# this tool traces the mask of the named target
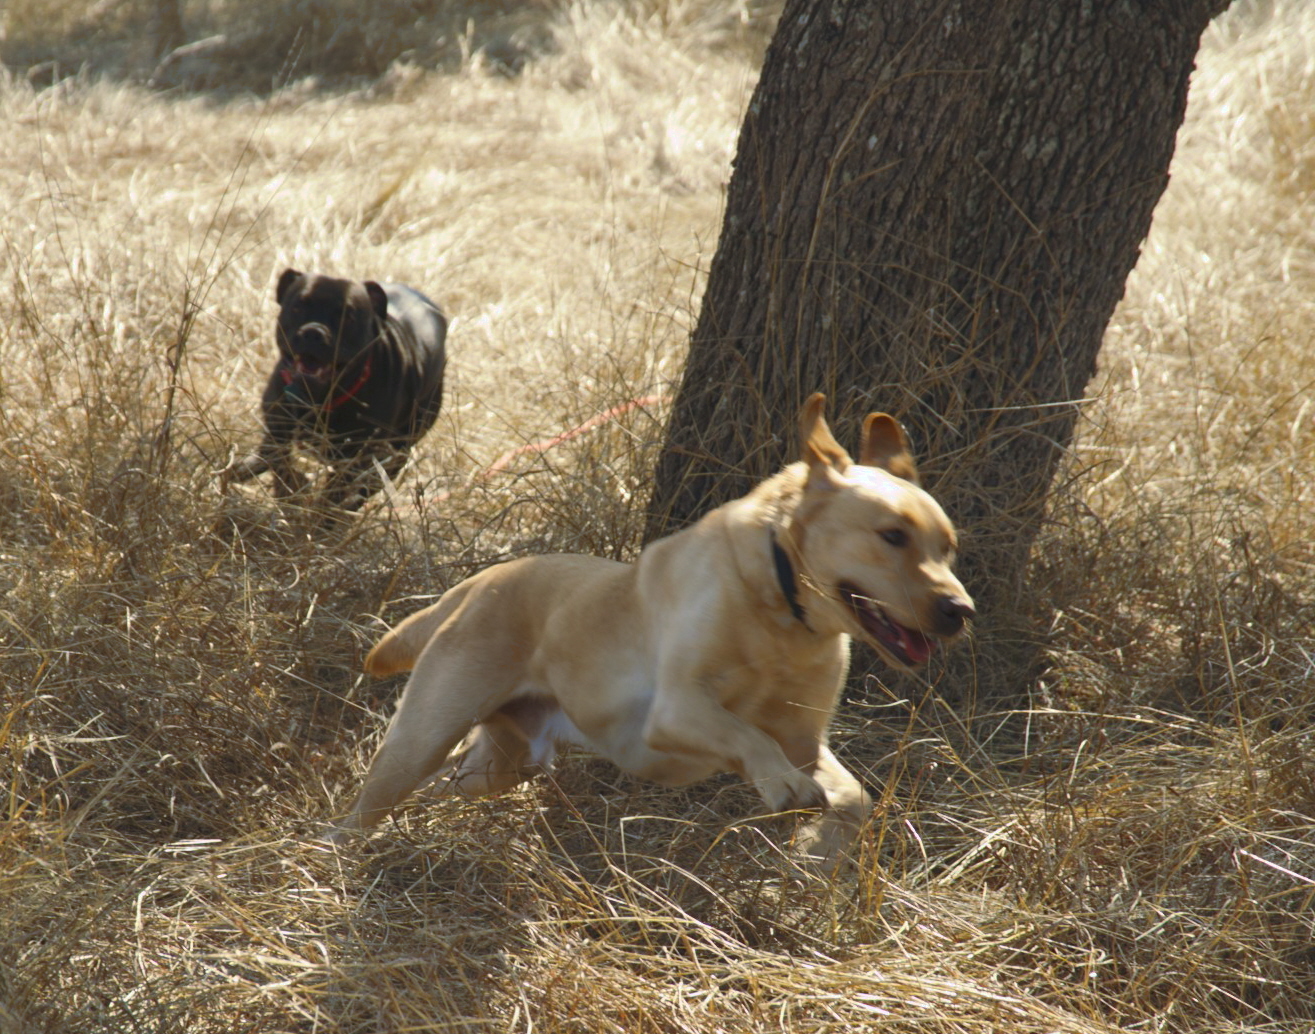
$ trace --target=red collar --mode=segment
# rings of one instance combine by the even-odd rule
[[[372,371],[372,355],[367,354],[366,360],[359,375],[353,384],[331,399],[324,406],[325,412],[332,412],[354,398],[370,378]],[[294,378],[294,374],[291,369],[284,365],[279,372],[284,385],[290,384]]]

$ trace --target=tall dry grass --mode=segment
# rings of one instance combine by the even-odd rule
[[[743,36],[771,12],[716,0],[542,9],[518,77],[471,45],[448,64],[403,60],[381,76],[231,95],[164,93],[87,72],[42,88],[13,76],[0,84],[3,267],[0,286],[0,1032],[505,1030],[510,1031],[1309,1031],[1315,1022],[1315,819],[1311,377],[1315,163],[1315,13],[1293,0],[1264,15],[1240,11],[1208,36],[1169,192],[1109,337],[1084,428],[1036,555],[1037,582],[1054,611],[1051,666],[1042,684],[1019,688],[1026,741],[992,737],[990,716],[957,713],[932,689],[874,671],[872,691],[839,720],[838,745],[880,798],[858,872],[826,886],[792,870],[778,847],[790,831],[752,819],[753,796],[729,779],[678,793],[655,790],[584,757],[566,760],[555,778],[488,801],[417,804],[359,853],[326,854],[312,834],[354,788],[398,686],[364,681],[358,662],[380,627],[487,562],[549,548],[633,556],[664,409],[643,406],[550,448],[532,448],[623,402],[671,390],[711,256],[738,118],[756,72]],[[272,284],[285,265],[414,282],[453,315],[447,407],[396,490],[334,533],[274,505],[259,486],[221,498],[212,474],[258,436],[258,388],[271,360]]]

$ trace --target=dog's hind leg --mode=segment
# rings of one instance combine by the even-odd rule
[[[444,650],[440,634],[418,661],[383,740],[370,765],[362,790],[346,818],[338,826],[335,841],[354,830],[369,830],[385,818],[405,798],[441,770],[448,757],[473,727],[493,714],[510,695],[515,685],[496,655],[474,650]]]
[[[452,792],[468,797],[480,796],[514,788],[551,766],[551,757],[538,756],[520,725],[505,713],[497,712],[476,727],[436,777],[431,792],[436,795]]]

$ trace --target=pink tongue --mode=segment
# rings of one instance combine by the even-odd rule
[[[900,645],[906,654],[913,662],[920,663],[926,661],[934,649],[934,643],[919,632],[896,624]]]

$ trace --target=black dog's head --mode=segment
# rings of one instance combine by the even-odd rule
[[[351,380],[360,376],[363,358],[381,334],[387,312],[387,298],[382,286],[372,281],[361,282],[308,274],[289,268],[279,278],[276,294],[280,309],[277,325],[280,370],[288,392],[302,396],[306,402],[317,405],[348,389]]]

